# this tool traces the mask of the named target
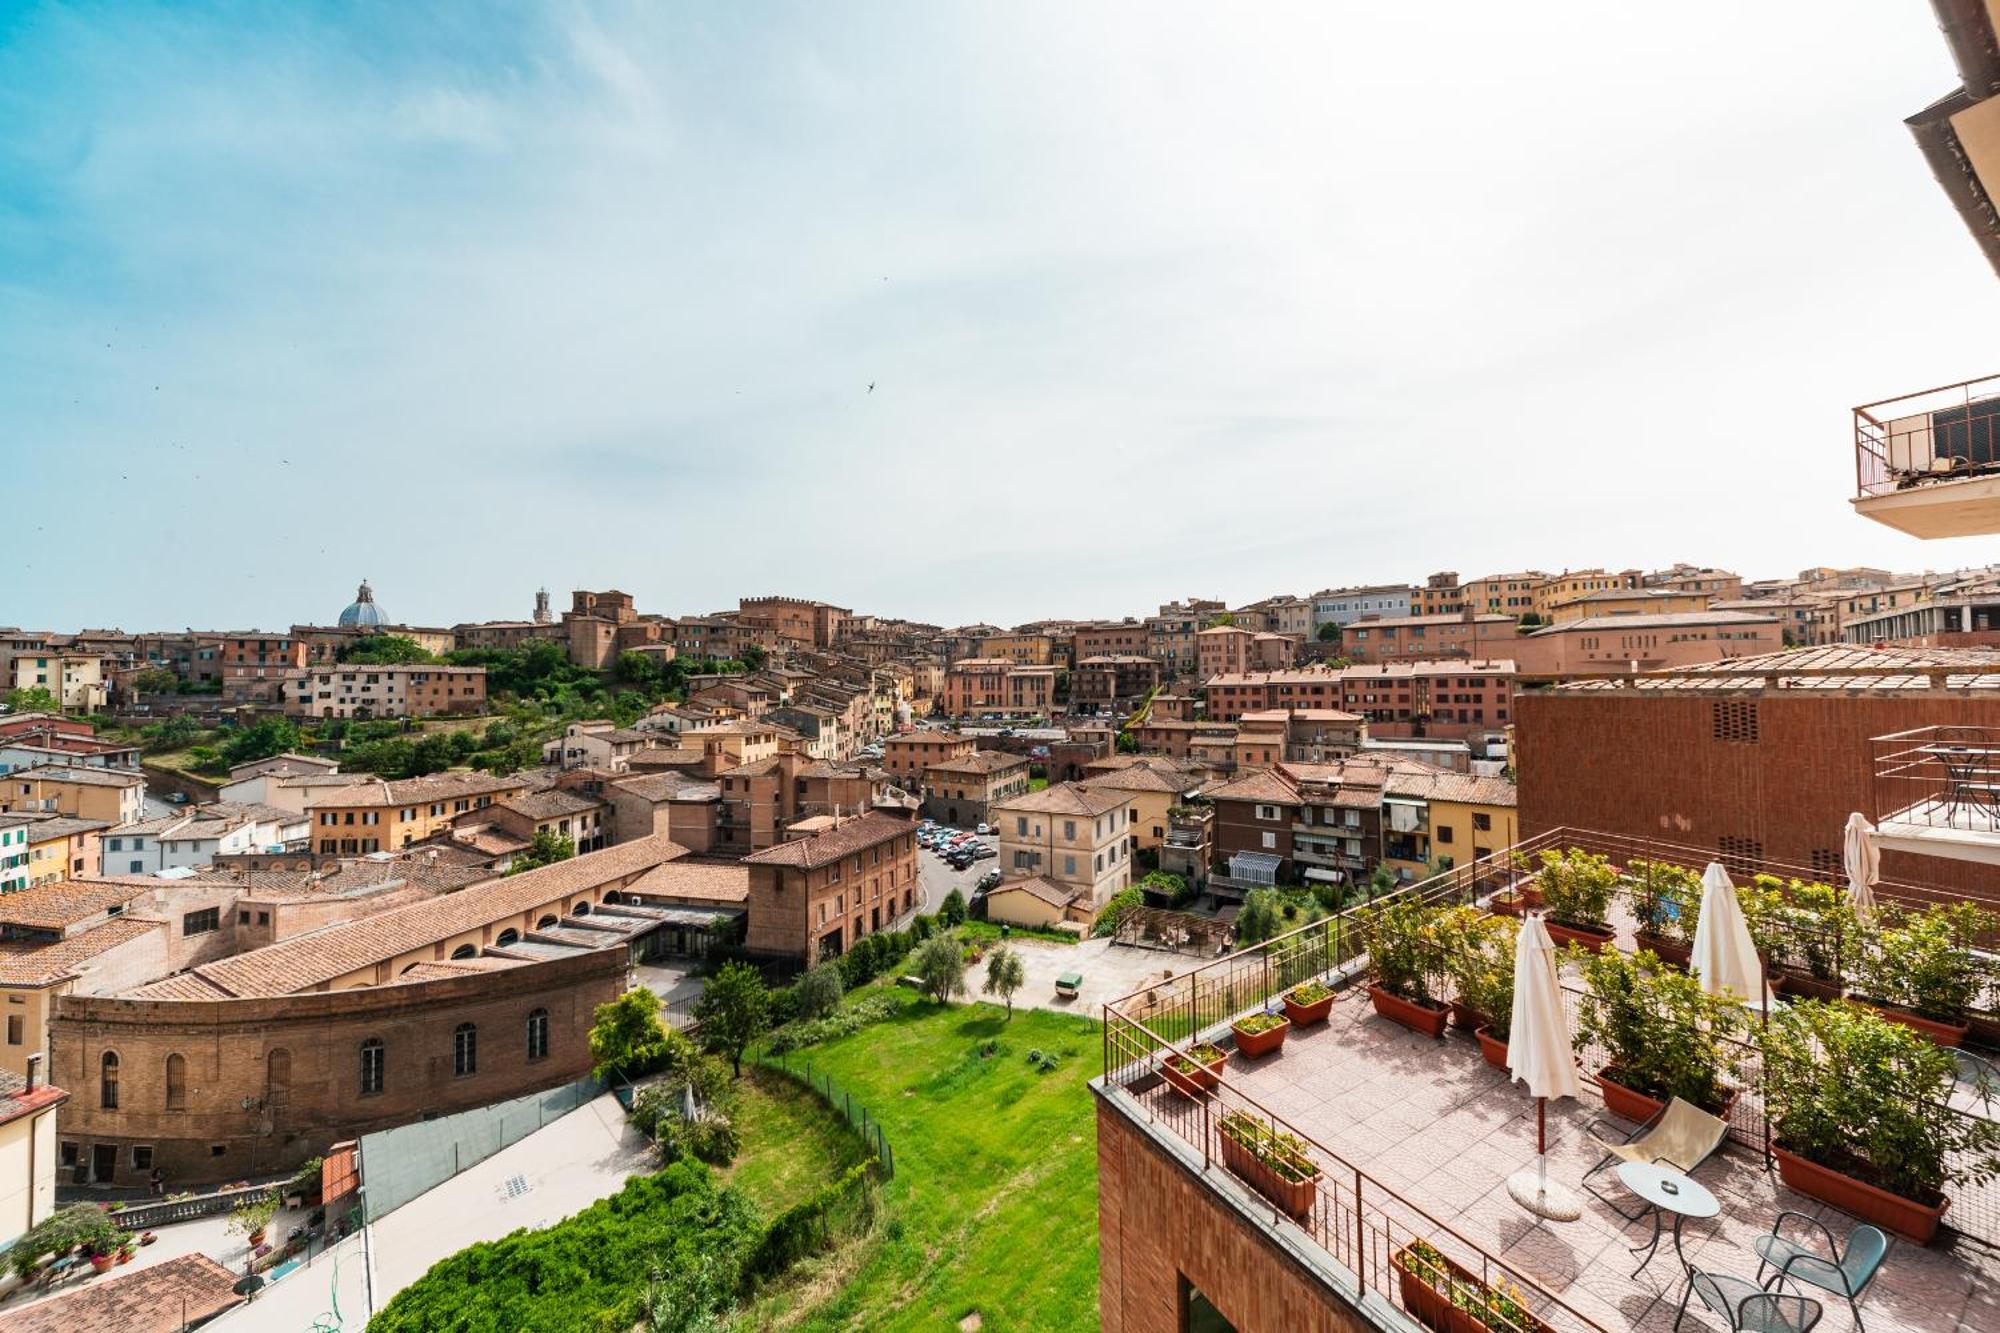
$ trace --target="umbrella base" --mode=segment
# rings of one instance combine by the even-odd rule
[[[1579,1219],[1583,1210],[1580,1198],[1573,1192],[1559,1184],[1545,1180],[1537,1170],[1529,1169],[1514,1174],[1507,1179],[1507,1190],[1511,1199],[1528,1212],[1551,1221],[1573,1221]]]

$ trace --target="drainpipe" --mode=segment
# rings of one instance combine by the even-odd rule
[[[38,1132],[41,1116],[30,1114],[28,1127],[29,1139],[29,1180],[27,1192],[27,1229],[32,1229],[37,1223],[35,1212],[37,1191],[36,1166],[38,1159]],[[35,1089],[43,1056],[38,1052],[27,1055],[24,1093],[32,1093]]]

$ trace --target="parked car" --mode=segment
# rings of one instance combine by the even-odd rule
[[[976,827],[976,833],[979,835],[991,835],[995,833],[996,829],[987,823],[981,822]]]
[[[998,853],[996,848],[988,844],[981,843],[976,845],[971,851],[971,856],[975,859],[984,859],[997,857]]]
[[[981,893],[987,892],[1000,883],[1003,877],[1001,871],[996,868],[985,873],[977,883],[975,891]]]

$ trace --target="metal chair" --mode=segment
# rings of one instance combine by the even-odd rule
[[[1780,1290],[1787,1281],[1807,1284],[1846,1298],[1857,1330],[1864,1330],[1857,1304],[1880,1269],[1891,1242],[1881,1229],[1865,1223],[1856,1225],[1849,1233],[1845,1247],[1838,1246],[1830,1229],[1820,1221],[1789,1209],[1779,1214],[1770,1235],[1757,1237],[1752,1245],[1761,1258],[1757,1276],[1762,1281],[1766,1266],[1778,1270],[1765,1285]],[[1785,1218],[1795,1218],[1817,1229],[1826,1242],[1825,1255],[1785,1238],[1780,1234]]]
[[[1601,1118],[1592,1121],[1586,1130],[1607,1150],[1604,1157],[1584,1175],[1580,1185],[1629,1222],[1645,1216],[1645,1207],[1628,1213],[1609,1195],[1592,1185],[1591,1178],[1616,1162],[1641,1162],[1665,1165],[1688,1176],[1722,1144],[1727,1132],[1726,1122],[1677,1097],[1670,1100],[1660,1113],[1621,1140],[1608,1139],[1597,1132],[1597,1125],[1609,1123]]]
[[[1698,1295],[1712,1312],[1725,1320],[1731,1333],[1808,1333],[1824,1315],[1823,1306],[1809,1298],[1767,1291],[1752,1282],[1726,1275],[1710,1274],[1690,1265],[1687,1284],[1673,1328],[1679,1330],[1691,1297]]]

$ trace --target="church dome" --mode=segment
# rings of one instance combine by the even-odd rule
[[[355,601],[339,613],[338,624],[342,627],[378,627],[387,624],[387,618],[375,601],[370,585],[364,580],[359,587]]]

